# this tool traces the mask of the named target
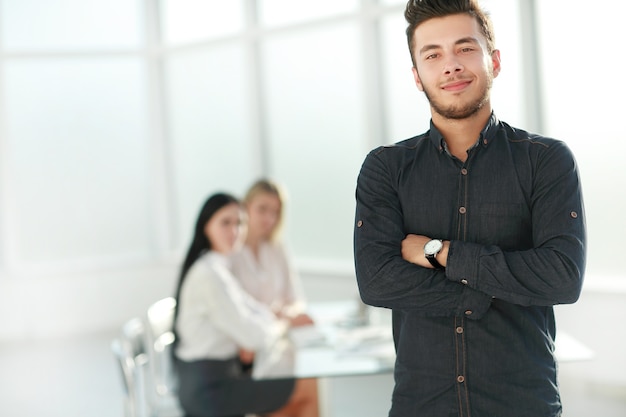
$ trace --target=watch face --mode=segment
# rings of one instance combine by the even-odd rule
[[[432,255],[437,253],[442,249],[443,245],[442,241],[435,239],[433,239],[426,243],[424,247],[424,251],[425,255]]]

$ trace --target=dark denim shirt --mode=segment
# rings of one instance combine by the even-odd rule
[[[576,302],[580,294],[584,275],[586,231],[580,182],[574,157],[563,142],[522,131],[500,121],[492,114],[476,145],[468,150],[468,159],[463,162],[447,153],[442,135],[432,124],[429,132],[390,146],[382,146],[369,153],[362,166],[357,182],[354,244],[356,271],[360,294],[366,304],[393,309],[393,330],[396,347],[395,384],[390,417],[552,417],[561,415],[554,350],[555,324],[553,305]],[[450,241],[446,270],[427,269],[402,260],[401,241],[409,232]]]

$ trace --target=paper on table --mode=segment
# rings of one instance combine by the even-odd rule
[[[321,331],[314,325],[308,325],[304,326],[300,326],[289,329],[289,337],[293,344],[297,347],[306,347],[324,345],[327,343],[326,335]]]
[[[340,353],[345,354],[360,354],[369,356],[386,357],[391,357],[395,355],[395,350],[391,330],[388,326],[367,326],[365,327],[358,327],[344,330],[337,335],[337,348]]]
[[[558,331],[556,338],[556,344],[555,355],[558,360],[562,362],[572,361],[589,360],[594,357],[594,352],[589,348],[568,334],[562,331]]]

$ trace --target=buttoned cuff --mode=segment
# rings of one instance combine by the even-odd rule
[[[459,241],[450,241],[449,249],[446,268],[446,275],[447,279],[465,286],[464,290],[461,295],[457,309],[457,315],[464,316],[469,319],[478,320],[487,312],[491,305],[492,297],[477,290],[479,256],[482,246],[477,244]]]
[[[479,258],[482,245],[455,240],[450,241],[446,266],[446,276],[449,280],[467,285],[472,288],[476,288],[477,284],[480,258]]]

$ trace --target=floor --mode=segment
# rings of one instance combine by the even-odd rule
[[[36,416],[57,417],[123,417],[123,411],[121,380],[110,349],[110,342],[116,333],[112,331],[93,335],[57,340],[49,340],[38,342],[17,342],[0,344],[0,415],[8,417],[32,417]]]
[[[0,343],[0,417],[32,417],[36,416],[57,417],[123,417],[121,381],[110,350],[110,342],[116,333],[112,331],[92,335],[59,340],[49,340],[37,343],[31,342]],[[326,408],[328,417],[383,417],[386,405],[377,400],[378,407],[370,407],[357,410],[355,404],[363,405],[363,398],[375,398],[377,394],[387,396],[386,392],[391,381],[391,376],[373,378],[349,378],[330,381],[323,387],[331,404]],[[594,415],[605,417],[626,417],[626,398],[612,394],[589,390],[584,383],[572,379],[574,364],[564,364],[561,368],[561,379],[563,399],[565,407],[564,417],[588,417]],[[373,392],[364,394],[364,387]],[[371,416],[364,409],[377,414]]]

